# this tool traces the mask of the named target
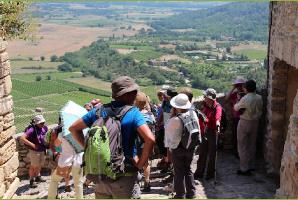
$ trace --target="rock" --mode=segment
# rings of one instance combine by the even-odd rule
[[[0,99],[0,115],[2,115],[2,116],[11,112],[12,112],[13,106],[12,96],[10,96],[12,95],[8,96],[4,98]],[[1,71],[1,67],[0,69]]]
[[[10,76],[6,76],[0,80],[0,89],[1,87],[0,93],[0,97],[1,97],[6,96],[7,96],[11,93],[12,87],[12,83],[11,78]],[[2,96],[1,95],[1,90],[2,92]]]
[[[9,127],[13,126],[14,122],[14,114],[12,113],[10,113],[6,115],[3,117],[4,124],[3,126],[4,130],[8,129]]]
[[[0,166],[4,164],[5,162],[11,158],[16,150],[16,144],[14,139],[11,139],[0,148]]]
[[[6,62],[0,63],[0,79],[4,78],[6,76],[10,75],[11,72],[10,67],[10,62],[8,59]]]
[[[5,51],[8,46],[8,45],[7,41],[5,41],[2,39],[0,39],[0,51],[1,53]]]
[[[16,171],[15,171],[10,174],[8,175],[10,176],[5,177],[5,181],[6,180],[10,182],[14,182],[12,181],[17,177],[18,171],[17,169]]]
[[[19,178],[16,178],[9,187],[5,194],[3,195],[3,199],[8,199],[12,198],[13,194],[14,195],[20,184],[20,182]]]
[[[5,164],[0,167],[3,168],[4,172],[4,177],[5,179],[10,177],[11,174],[17,170],[19,165],[18,154],[19,153],[15,152],[11,159],[5,163]]]
[[[5,192],[5,184],[2,183],[4,182],[0,182],[0,198],[2,198]]]
[[[13,126],[8,129],[4,131],[0,132],[0,146],[3,145],[4,142],[7,142],[8,138],[9,138],[14,135],[16,131],[16,127],[14,126]]]
[[[4,172],[3,168],[0,168],[0,183],[3,183],[4,181]]]
[[[0,63],[7,61],[9,58],[8,53],[6,52],[4,52],[0,54]]]

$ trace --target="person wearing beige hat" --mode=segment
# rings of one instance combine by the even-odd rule
[[[45,120],[43,116],[44,115],[36,115],[33,119],[33,124],[30,124],[26,129],[24,133],[20,138],[23,142],[29,149],[30,165],[29,172],[30,184],[30,188],[36,188],[37,186],[34,182],[43,182],[46,181],[42,179],[40,175],[41,168],[43,165],[45,161],[45,153],[46,149],[45,142],[45,136],[48,130],[48,128],[45,124]]]
[[[112,181],[108,178],[101,179],[99,174],[99,179],[95,187],[95,197],[97,198],[139,198],[140,191],[136,189],[138,184],[138,169],[142,169],[147,163],[155,142],[155,138],[138,108],[132,106],[134,103],[139,87],[131,77],[125,76],[121,76],[113,81],[111,86],[112,90],[112,97],[115,99],[109,104],[105,104],[97,108],[95,108],[90,111],[80,119],[74,122],[69,129],[76,141],[83,147],[85,147],[85,142],[82,130],[93,125],[97,121],[99,117],[103,118],[108,116],[107,110],[112,109],[116,109],[120,110],[131,107],[121,118],[120,125],[121,123],[121,130],[122,144],[124,156],[125,171],[130,173],[127,175],[118,177],[115,181]],[[139,159],[135,159],[137,155],[136,144],[137,134],[144,140],[143,150]]]
[[[196,147],[199,143],[200,139],[200,131],[198,119],[197,115],[195,111],[190,109],[192,105],[189,100],[188,96],[184,94],[179,94],[172,98],[170,102],[172,109],[172,116],[169,120],[165,127],[165,133],[167,140],[165,140],[166,144],[171,152],[174,171],[174,188],[175,194],[174,198],[195,198],[195,187],[194,178],[193,174],[191,170],[191,165]]]
[[[237,143],[237,128],[240,117],[240,112],[235,110],[234,107],[235,104],[238,103],[241,98],[245,95],[244,90],[244,85],[246,81],[243,77],[239,76],[234,80],[232,90],[228,93],[226,95],[226,99],[229,103],[231,107],[232,117],[233,117],[232,124],[232,138],[234,155],[238,158],[239,158],[238,154]]]

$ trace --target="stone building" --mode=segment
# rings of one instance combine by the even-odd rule
[[[14,193],[18,187],[19,183],[19,178],[17,178],[17,171],[19,164],[18,156],[18,152],[16,152],[16,142],[13,137],[16,130],[14,124],[14,114],[12,113],[13,105],[12,97],[10,94],[12,86],[10,75],[10,64],[7,52],[6,53],[7,42],[0,39],[0,198],[11,198]]]
[[[270,2],[270,16],[269,51],[268,95],[268,102],[267,106],[268,112],[268,122],[266,140],[265,157],[268,164],[268,168],[269,172],[280,176],[280,188],[276,194],[281,197],[298,197],[298,95],[297,91],[298,87],[298,2]]]

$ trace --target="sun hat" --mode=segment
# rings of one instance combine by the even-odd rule
[[[217,94],[215,89],[211,88],[207,88],[209,89],[205,90],[203,94],[204,94],[204,97],[214,100],[216,99],[216,94]]]
[[[246,79],[245,78],[241,76],[237,76],[233,83],[233,85],[242,84],[246,83]]]
[[[139,88],[139,87],[131,77],[127,76],[121,76],[113,81],[111,86],[112,90],[112,97],[115,98],[119,97],[125,94],[133,91],[137,91]]]
[[[45,120],[43,116],[44,115],[36,115],[33,120],[35,125],[40,124],[45,122]]]
[[[188,101],[188,96],[184,94],[179,94],[177,95],[171,99],[170,104],[175,108],[183,109],[187,109],[191,108],[191,104],[189,100]]]

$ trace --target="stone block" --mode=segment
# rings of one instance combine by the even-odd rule
[[[0,87],[0,98],[4,97],[5,95],[4,88],[4,84],[1,84]]]
[[[16,144],[14,139],[11,139],[0,148],[0,166],[2,165],[13,156],[14,152],[16,152]]]
[[[2,198],[5,192],[6,187],[4,186],[6,185],[2,183],[4,182],[0,182],[0,198]]]
[[[12,96],[11,95],[4,98],[0,99],[0,116],[2,116],[11,112],[12,112],[13,106]]]
[[[3,183],[4,181],[4,172],[3,168],[0,168],[0,183]]]
[[[8,182],[13,182],[13,180],[17,177],[18,171],[19,170],[16,170],[10,174],[8,174],[10,175],[6,177],[5,180],[10,181]]]
[[[11,93],[12,87],[12,85],[11,76],[6,76],[0,80],[0,84],[3,89],[3,96],[7,96]]]
[[[3,130],[4,122],[3,120],[3,116],[0,116],[0,134]]]
[[[10,113],[6,115],[3,117],[4,124],[3,126],[4,130],[8,129],[9,127],[13,126],[14,122],[14,114],[12,113]]]
[[[10,177],[11,174],[17,170],[19,165],[18,154],[19,153],[15,152],[11,159],[5,163],[5,164],[0,167],[3,168],[4,172],[4,178],[5,180]]]
[[[4,52],[0,54],[0,63],[7,61],[9,58],[8,53],[6,52]]]
[[[3,143],[7,141],[8,139],[8,138],[12,137],[15,133],[16,132],[16,128],[17,127],[13,126],[8,129],[4,131],[0,132],[0,146],[4,144]]]
[[[14,195],[20,184],[20,182],[19,178],[15,178],[15,179],[10,185],[8,189],[4,195],[3,194],[3,199],[11,199],[13,195]]]
[[[272,113],[274,111],[280,113],[284,113],[286,108],[286,99],[284,98],[272,98],[271,103],[271,109]]]
[[[6,76],[10,75],[11,72],[10,67],[10,62],[8,59],[8,61],[1,63],[0,64],[0,78],[4,78]]]
[[[0,39],[0,53],[4,52],[8,46],[8,45],[7,41],[3,41],[3,39]]]

